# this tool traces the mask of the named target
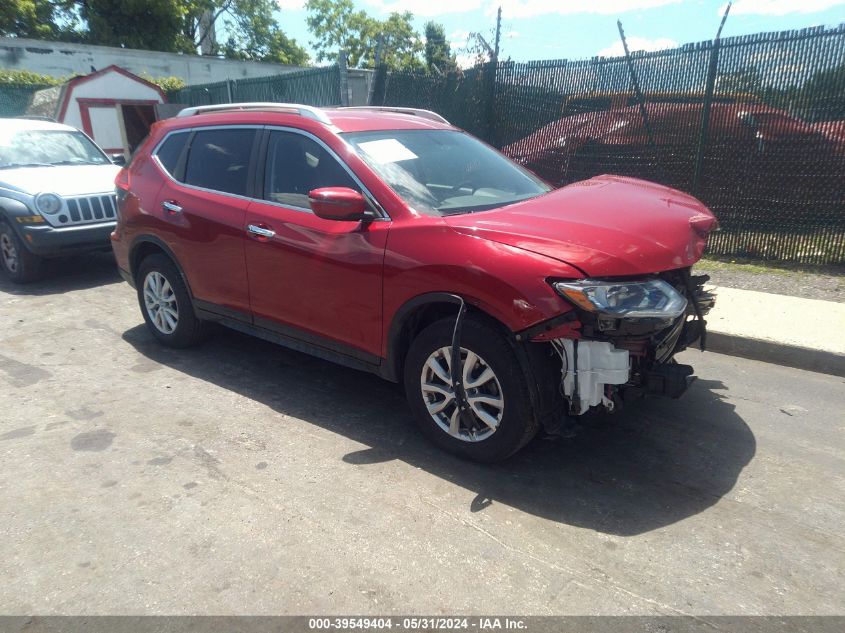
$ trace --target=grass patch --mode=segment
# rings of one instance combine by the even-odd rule
[[[749,258],[707,255],[695,265],[695,269],[701,269],[705,271],[743,272],[749,274],[795,276],[810,274],[829,276],[845,276],[845,266],[829,266],[806,264],[786,261],[770,260],[762,261]]]

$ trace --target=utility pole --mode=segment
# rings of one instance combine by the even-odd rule
[[[501,24],[502,12],[502,8],[500,4],[497,13],[497,20],[495,36],[495,42],[492,61],[497,64],[498,63],[500,48]]]

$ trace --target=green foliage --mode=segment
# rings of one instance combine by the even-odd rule
[[[72,0],[1,0],[0,5],[0,36],[14,36],[50,40],[76,41],[80,38],[76,31],[77,21],[74,9],[77,3]]]
[[[421,54],[423,49],[419,34],[412,26],[413,13],[392,13],[384,20],[377,20],[361,10],[355,10],[351,0],[308,0],[305,5],[308,12],[307,24],[314,38],[311,44],[317,52],[317,61],[337,61],[337,51],[341,49],[347,52],[347,62],[350,67],[374,67],[377,50],[381,39],[381,62],[393,70],[401,70],[422,68]]]
[[[89,42],[101,45],[164,51],[176,51],[183,48],[184,43],[180,37],[180,24],[183,17],[184,8],[178,0],[87,0],[80,6],[80,16],[87,22]]]
[[[446,38],[445,30],[443,25],[429,20],[425,25],[425,52],[426,66],[428,70],[443,73],[455,70],[457,66],[455,57],[451,52],[449,44]]]
[[[237,7],[228,17],[227,31],[231,33],[222,51],[227,58],[260,60],[292,65],[306,65],[309,61],[308,52],[292,38],[288,37],[281,29],[272,14],[275,4],[272,0],[240,0],[232,5]]]
[[[820,71],[813,75],[799,90],[797,101],[801,103],[808,112],[808,116],[814,120],[836,120],[845,119],[845,63],[836,67]]]
[[[423,65],[420,56],[423,51],[423,45],[418,32],[412,26],[413,13],[407,11],[402,13],[391,13],[385,21],[375,21],[375,32],[376,42],[380,36],[382,40],[382,52],[381,63],[394,70],[422,69]],[[372,56],[368,55],[366,59],[367,65],[372,68],[375,64],[375,50],[371,49]]]
[[[196,53],[202,39],[201,19],[207,14],[216,32],[225,34],[227,39],[224,45],[214,44],[211,48],[212,55],[224,54],[228,57],[300,65],[309,63],[306,50],[284,33],[273,15],[276,5],[275,0],[0,0],[0,34],[63,41],[79,41],[92,44],[171,52]]]
[[[7,84],[40,86],[57,85],[63,83],[67,79],[45,75],[24,70],[14,70],[0,69],[0,84]]]
[[[182,78],[174,76],[162,77],[154,78],[144,73],[143,78],[148,81],[156,85],[164,91],[167,92],[176,91],[184,88],[187,84]]]

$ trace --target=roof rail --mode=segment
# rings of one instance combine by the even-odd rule
[[[298,114],[305,117],[313,119],[326,124],[331,124],[329,117],[319,108],[307,105],[269,102],[244,102],[190,107],[183,109],[178,113],[176,117],[185,117],[214,112],[257,110],[279,110]]]
[[[340,108],[344,110],[364,110],[390,112],[412,115],[442,123],[449,124],[449,121],[439,114],[429,110],[407,107],[381,106],[353,106]]]

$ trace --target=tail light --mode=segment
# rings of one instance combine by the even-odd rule
[[[130,174],[128,169],[124,167],[118,173],[115,179],[115,185],[117,189],[124,192],[128,192],[130,189]]]

